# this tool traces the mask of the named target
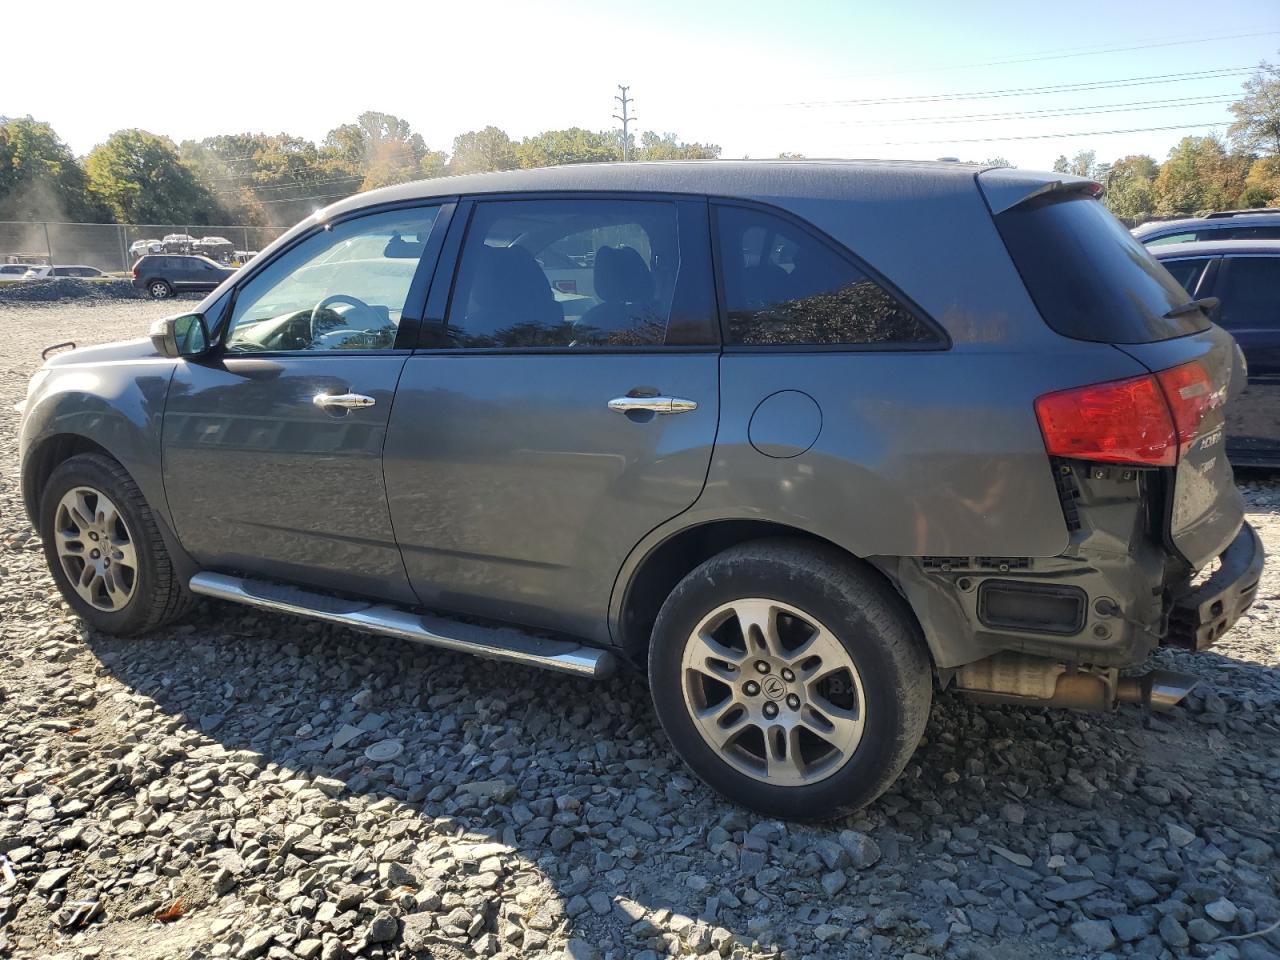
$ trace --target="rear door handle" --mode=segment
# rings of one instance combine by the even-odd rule
[[[608,402],[609,410],[623,414],[634,411],[647,411],[665,415],[689,412],[697,409],[698,405],[696,401],[681,398],[661,396],[651,397],[632,397],[628,396],[613,399]]]
[[[329,394],[320,393],[314,396],[312,402],[317,406],[323,408],[336,407],[350,409],[371,407],[375,405],[375,399],[369,396],[353,393]]]

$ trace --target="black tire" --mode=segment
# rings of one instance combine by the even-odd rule
[[[148,293],[153,299],[164,299],[172,297],[174,293],[173,287],[168,281],[158,278],[148,281],[147,287]]]
[[[687,575],[667,598],[656,621],[649,654],[649,679],[657,714],[676,751],[701,780],[727,798],[766,815],[795,820],[826,820],[858,811],[883,793],[901,773],[924,733],[932,697],[932,665],[915,619],[901,597],[874,571],[823,544],[783,539],[750,542],[712,557]],[[683,687],[682,660],[688,639],[705,617],[720,606],[748,598],[763,598],[791,606],[819,620],[844,648],[861,678],[865,724],[861,738],[843,764],[817,782],[777,786],[740,772],[706,741],[693,720]]]
[[[180,582],[153,514],[135,481],[118,462],[102,454],[88,453],[73,456],[57,466],[49,477],[40,498],[40,526],[46,562],[61,593],[76,614],[97,630],[117,636],[129,636],[148,633],[176,620],[188,612],[195,599]],[[68,491],[81,486],[100,491],[116,505],[128,529],[137,558],[137,568],[132,595],[124,606],[114,611],[102,610],[85,601],[72,585],[57,551],[55,532],[58,505]]]

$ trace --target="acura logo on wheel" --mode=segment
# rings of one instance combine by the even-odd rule
[[[782,699],[785,692],[785,685],[783,681],[776,676],[767,676],[762,683],[762,690],[769,699],[775,701]]]

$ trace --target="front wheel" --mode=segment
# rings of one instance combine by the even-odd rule
[[[173,296],[173,288],[167,281],[161,280],[152,280],[148,286],[148,291],[151,297],[155,299],[164,299]]]
[[[116,461],[99,454],[79,454],[61,463],[51,474],[41,497],[40,528],[47,563],[60,592],[79,617],[95,628],[114,635],[132,635],[155,630],[185,613],[193,599],[180,583],[153,514],[132,477]]]
[[[660,721],[679,754],[700,778],[726,797],[765,814],[800,820],[828,819],[858,810],[885,791],[905,766],[923,734],[932,697],[931,666],[917,627],[904,602],[878,575],[825,545],[779,540],[750,543],[715,556],[690,573],[667,599],[656,622],[649,660],[651,690]]]

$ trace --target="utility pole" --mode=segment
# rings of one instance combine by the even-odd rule
[[[627,96],[629,86],[617,85],[622,94],[613,98],[621,104],[621,115],[616,114],[612,116],[622,123],[623,162],[631,161],[631,151],[629,135],[629,122],[637,118],[629,114],[628,109],[632,99]]]

